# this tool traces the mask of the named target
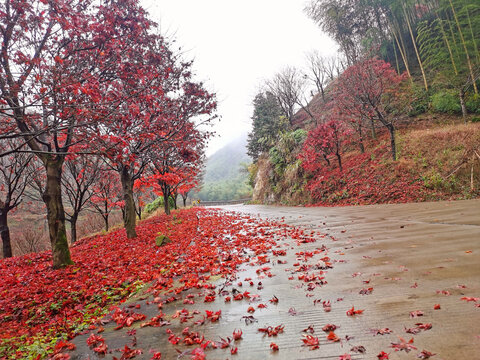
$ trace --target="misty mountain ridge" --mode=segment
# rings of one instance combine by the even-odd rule
[[[242,170],[242,166],[253,162],[246,152],[247,140],[247,134],[243,134],[239,137],[217,151],[207,159],[205,168],[202,189],[195,195],[204,201],[216,201],[233,200],[243,198],[250,197],[252,188],[247,184],[248,178],[248,174]]]
[[[204,179],[204,183],[214,182],[224,180],[233,179],[237,177],[241,174],[241,164],[249,164],[253,160],[246,154],[247,138],[247,134],[243,134],[242,136],[232,141],[217,151],[208,158],[206,163]]]

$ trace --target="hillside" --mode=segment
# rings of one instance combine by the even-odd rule
[[[260,162],[254,194],[254,200],[258,202],[278,202],[288,204],[313,204],[322,206],[372,204],[379,203],[394,203],[477,198],[480,193],[480,123],[464,124],[444,124],[448,117],[442,117],[441,124],[428,116],[423,122],[418,119],[398,130],[397,137],[398,160],[394,161],[390,158],[388,133],[384,132],[379,134],[378,139],[366,142],[364,154],[353,146],[347,146],[342,154],[343,170],[332,158],[330,165],[319,163],[315,170],[300,174],[303,183],[299,184],[299,178],[279,177],[276,185],[264,180],[265,175],[273,171],[275,165],[271,158],[263,158]],[[449,117],[449,122],[461,119],[457,117]]]
[[[236,139],[219,150],[207,159],[203,184],[201,191],[194,195],[204,201],[232,200],[249,197],[251,192],[251,187],[247,184],[248,178],[248,174],[241,169],[252,161],[246,153],[246,148],[247,138],[245,133],[243,136]]]
[[[310,2],[305,9],[307,15],[338,44],[340,53],[334,57],[315,51],[308,54],[303,68],[287,66],[267,80],[253,101],[253,127],[248,146],[255,161],[250,170],[254,185],[253,200],[260,203],[338,205],[420,201],[479,197],[480,139],[478,135],[480,116],[480,53],[478,43],[480,31],[480,4],[478,0],[452,1],[361,1],[319,0]]]

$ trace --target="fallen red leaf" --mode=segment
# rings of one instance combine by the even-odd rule
[[[339,342],[340,340],[340,338],[332,331],[331,330],[327,336],[327,340],[334,342]]]
[[[279,350],[279,348],[277,344],[272,342],[270,345],[270,348],[273,352],[274,350],[274,352]]]
[[[468,302],[476,302],[480,300],[480,298],[472,297],[463,297],[460,299]]]
[[[431,357],[435,356],[436,354],[430,352],[425,350],[423,350],[417,357],[417,358],[422,359],[429,359]]]
[[[388,360],[389,358],[389,353],[384,353],[386,352],[382,351],[377,355],[378,360]]]
[[[417,348],[413,345],[414,339],[412,338],[407,342],[406,340],[400,337],[399,338],[399,342],[397,343],[391,343],[391,347],[397,351],[404,351],[408,353],[409,352],[412,350],[417,350]]]
[[[242,334],[243,334],[242,330],[234,330],[233,333],[233,339],[236,341],[241,339],[242,338]]]
[[[374,335],[383,335],[393,333],[391,332],[393,331],[388,328],[384,328],[382,329],[372,329],[371,331]]]
[[[347,316],[354,316],[360,314],[361,314],[365,311],[363,310],[355,310],[353,306],[351,306],[353,307],[346,312]]]
[[[335,331],[337,328],[337,326],[333,324],[327,324],[321,329],[325,332]]]
[[[419,317],[424,315],[424,313],[422,311],[418,310],[410,312],[410,317],[413,318]]]
[[[312,334],[315,332],[314,329],[313,325],[309,325],[308,327],[302,330],[302,332],[306,332]]]
[[[72,343],[67,342],[62,340],[59,340],[55,346],[55,353],[57,353],[65,349],[70,350],[74,350],[76,349],[76,345]]]
[[[93,349],[94,351],[95,352],[101,354],[106,354],[108,347],[104,342],[102,343]]]
[[[302,340],[304,344],[304,346],[306,346],[310,347],[310,350],[314,350],[319,348],[319,341],[318,337],[314,337],[311,335],[307,335],[303,334],[304,338]]]

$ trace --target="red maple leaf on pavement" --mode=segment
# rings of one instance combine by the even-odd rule
[[[304,338],[301,340],[303,341],[305,346],[309,346],[311,351],[319,348],[319,341],[318,337],[314,337],[311,335],[307,335],[303,334]]]
[[[391,343],[391,347],[397,351],[404,351],[408,353],[409,352],[412,350],[417,350],[417,349],[413,344],[414,340],[412,337],[408,342],[404,339],[399,337],[399,342],[397,343]]]
[[[346,312],[347,316],[354,316],[360,314],[361,314],[365,311],[363,310],[355,310],[354,306],[351,306],[353,307]]]

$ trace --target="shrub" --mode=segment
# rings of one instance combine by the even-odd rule
[[[251,186],[252,190],[255,186],[255,180],[257,176],[258,170],[258,163],[254,162],[248,166],[248,184]]]
[[[473,113],[480,114],[480,95],[476,94],[473,95],[468,97],[466,101],[466,105],[467,109],[470,113]]]
[[[19,255],[27,254],[33,252],[35,253],[49,249],[48,236],[42,226],[38,227],[27,227],[18,232],[12,233],[12,239],[14,239],[13,243],[15,244],[15,253]]]
[[[275,172],[279,175],[283,173],[283,170],[286,165],[284,156],[281,153],[277,147],[271,147],[269,151],[270,162],[274,165]]]
[[[429,105],[430,100],[427,92],[421,87],[415,87],[413,90],[413,97],[409,112],[408,113],[408,117],[413,117],[424,113],[428,111]]]
[[[438,172],[434,171],[426,175],[422,176],[422,180],[424,181],[424,185],[426,188],[433,189],[440,189],[444,186],[444,181],[442,177]]]
[[[159,208],[164,206],[164,200],[162,196],[158,197],[153,201],[145,206],[145,212],[150,213],[154,212],[155,211]],[[171,197],[169,197],[169,205],[172,210],[174,207],[175,202],[173,198]]]
[[[436,112],[452,114],[455,113],[461,113],[461,107],[459,99],[457,94],[451,91],[443,91],[437,93],[432,96],[432,107]]]
[[[298,129],[293,132],[293,136],[295,141],[297,145],[302,145],[305,140],[306,139],[308,134],[306,130],[302,129]]]
[[[151,213],[158,209],[158,208],[163,207],[164,203],[163,197],[157,197],[154,201],[150,203],[145,206],[145,210],[147,213]]]

